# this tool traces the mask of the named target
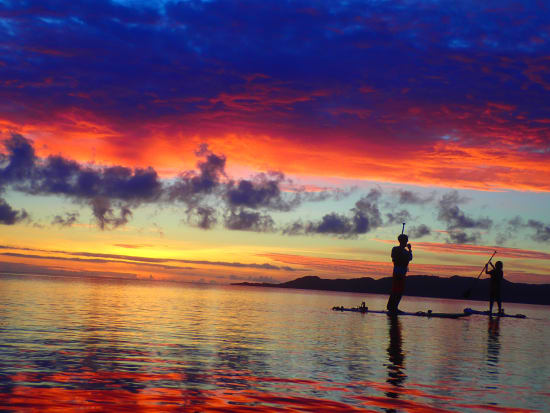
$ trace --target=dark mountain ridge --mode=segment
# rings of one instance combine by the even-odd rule
[[[449,278],[423,275],[407,276],[405,295],[412,296],[453,299],[463,299],[463,293],[474,285],[468,299],[475,300],[487,301],[489,296],[489,279],[481,279],[474,283],[475,278],[455,276]],[[289,288],[300,289],[349,292],[380,294],[388,294],[391,288],[392,279],[389,277],[378,279],[367,277],[348,279],[323,279],[317,276],[305,276],[294,280],[278,284],[264,283],[235,283],[231,285],[240,285],[258,287]],[[515,283],[503,280],[502,287],[502,296],[503,302],[510,302],[532,304],[550,305],[550,284],[537,284]]]

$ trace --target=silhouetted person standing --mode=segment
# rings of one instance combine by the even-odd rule
[[[494,301],[498,303],[499,314],[502,313],[501,288],[502,281],[503,277],[503,265],[502,261],[497,261],[494,266],[490,260],[485,268],[486,274],[490,275],[490,307],[489,312],[492,313]],[[489,270],[488,271],[488,267],[489,263],[493,269]]]
[[[408,270],[408,264],[413,258],[411,244],[408,243],[408,236],[404,234],[398,235],[399,246],[392,247],[391,256],[394,266],[393,272],[392,289],[387,305],[388,312],[397,313],[398,311],[398,307],[404,291],[405,281],[406,274]]]

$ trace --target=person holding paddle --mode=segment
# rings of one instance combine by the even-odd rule
[[[489,313],[492,314],[492,309],[495,300],[498,305],[498,313],[501,314],[502,312],[501,289],[501,282],[503,278],[503,265],[502,261],[497,261],[494,266],[490,260],[485,266],[485,273],[490,275],[490,304]],[[488,268],[489,264],[490,264],[492,268],[490,271]]]
[[[388,312],[394,314],[399,312],[398,307],[404,291],[405,281],[406,274],[408,270],[408,263],[413,259],[411,243],[408,243],[408,236],[402,232],[398,237],[399,246],[392,247],[391,256],[394,266],[393,273],[392,288],[390,296],[388,300],[387,307]]]

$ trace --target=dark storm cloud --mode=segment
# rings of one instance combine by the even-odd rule
[[[69,227],[78,222],[79,213],[77,212],[67,212],[64,217],[60,215],[56,215],[53,219],[51,223],[51,225],[56,225],[62,227]]]

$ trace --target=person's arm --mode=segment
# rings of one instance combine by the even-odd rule
[[[409,261],[412,261],[413,257],[411,244],[410,243],[408,244],[407,245],[409,256]]]

